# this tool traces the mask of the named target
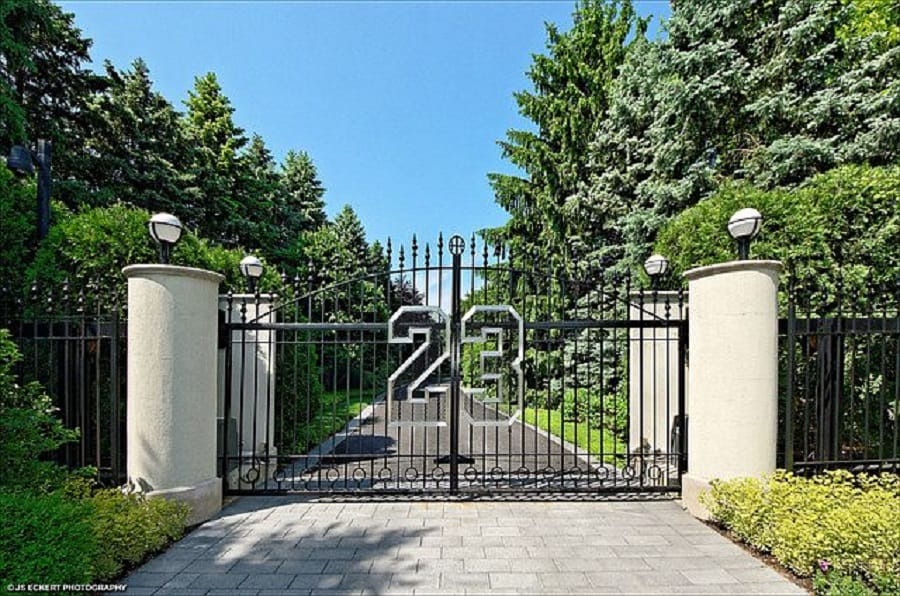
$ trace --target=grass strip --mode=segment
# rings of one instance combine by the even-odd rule
[[[609,464],[617,464],[616,455],[624,455],[627,451],[623,442],[607,430],[603,429],[590,428],[588,424],[584,422],[577,423],[577,431],[575,421],[564,421],[561,411],[555,410],[548,410],[540,408],[526,408],[523,412],[523,421],[562,439],[589,453],[592,459],[597,458]]]
[[[317,412],[313,415],[306,428],[304,434],[311,446],[316,446],[333,434],[343,429],[347,422],[358,416],[370,405],[377,391],[376,389],[350,389],[328,392],[322,394]]]

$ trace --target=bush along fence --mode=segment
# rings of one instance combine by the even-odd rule
[[[900,413],[900,279],[894,284],[845,283],[839,278],[833,285],[810,286],[789,282],[785,317],[779,321],[781,384],[779,466],[802,475],[812,475],[827,469],[847,469],[853,472],[900,471],[900,425],[897,418]]]
[[[58,286],[56,291],[33,284],[27,296],[19,296],[4,288],[0,288],[0,324],[9,330],[23,357],[15,366],[15,373],[21,383],[38,382],[52,398],[65,427],[79,430],[78,439],[59,448],[53,457],[57,462],[72,469],[89,466],[97,468],[101,482],[110,486],[125,482],[125,455],[126,321],[125,306],[103,292],[97,283],[78,280],[71,284],[67,281]]]

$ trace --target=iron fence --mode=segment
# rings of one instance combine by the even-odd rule
[[[51,398],[65,427],[79,430],[78,440],[61,447],[53,454],[47,456],[72,469],[90,466],[97,468],[101,482],[108,484],[121,484],[125,479],[126,321],[124,308],[115,301],[105,302],[105,293],[98,291],[97,284],[87,283],[78,292],[70,291],[66,282],[57,295],[37,285],[32,286],[26,298],[0,287],[0,324],[8,329],[22,356],[13,370],[20,383],[39,382]]]
[[[817,287],[789,285],[785,307],[787,317],[780,319],[781,419],[779,443],[780,465],[799,474],[810,475],[827,469],[842,468],[857,472],[900,471],[900,435],[897,418],[900,404],[900,282],[892,286],[861,283],[845,284],[839,280],[833,284]]]

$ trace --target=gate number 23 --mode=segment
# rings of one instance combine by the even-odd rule
[[[388,327],[388,342],[392,344],[415,344],[417,337],[424,337],[424,341],[413,352],[389,377],[386,398],[389,425],[396,427],[447,427],[449,400],[444,398],[445,410],[443,419],[431,420],[394,420],[397,383],[402,375],[419,361],[425,370],[406,386],[406,403],[411,404],[425,404],[432,396],[448,394],[448,384],[427,384],[430,378],[451,355],[450,318],[439,306],[402,306],[392,315]],[[508,305],[477,305],[469,309],[461,320],[461,344],[486,344],[493,336],[496,349],[484,349],[479,354],[480,370],[476,378],[482,384],[493,383],[496,387],[492,398],[487,398],[487,387],[460,387],[461,393],[484,404],[498,404],[504,401],[504,375],[496,370],[489,372],[488,360],[503,360],[506,347],[504,340],[507,328],[487,325],[480,326],[480,334],[469,335],[466,330],[477,323],[476,318],[483,313],[506,314],[517,334],[516,341],[508,346],[515,351],[515,357],[510,364],[516,383],[514,409],[503,419],[489,420],[474,416],[464,409],[463,413],[472,426],[510,426],[520,415],[523,407],[524,381],[522,367],[524,356],[524,322],[514,308]],[[428,364],[433,345],[442,346],[442,352]],[[418,319],[405,323],[406,334],[400,333],[402,318],[411,316]],[[444,338],[436,337],[442,330]],[[417,398],[416,391],[421,391],[422,395]]]

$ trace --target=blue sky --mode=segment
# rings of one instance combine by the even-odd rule
[[[196,76],[213,70],[236,109],[235,122],[249,133],[260,133],[278,160],[290,149],[305,150],[312,156],[326,190],[327,212],[332,215],[349,203],[364,222],[370,240],[407,239],[416,232],[421,240],[437,237],[437,231],[467,233],[505,222],[505,212],[494,204],[486,173],[516,171],[501,158],[497,143],[509,128],[529,128],[529,122],[518,115],[513,92],[531,88],[526,74],[532,54],[545,51],[545,21],[569,29],[575,2],[562,1],[416,2],[60,2],[61,7],[76,15],[76,23],[93,42],[92,57],[98,66],[107,58],[121,69],[140,56],[148,63],[156,88],[180,109]],[[640,14],[669,15],[668,1],[636,1]]]

